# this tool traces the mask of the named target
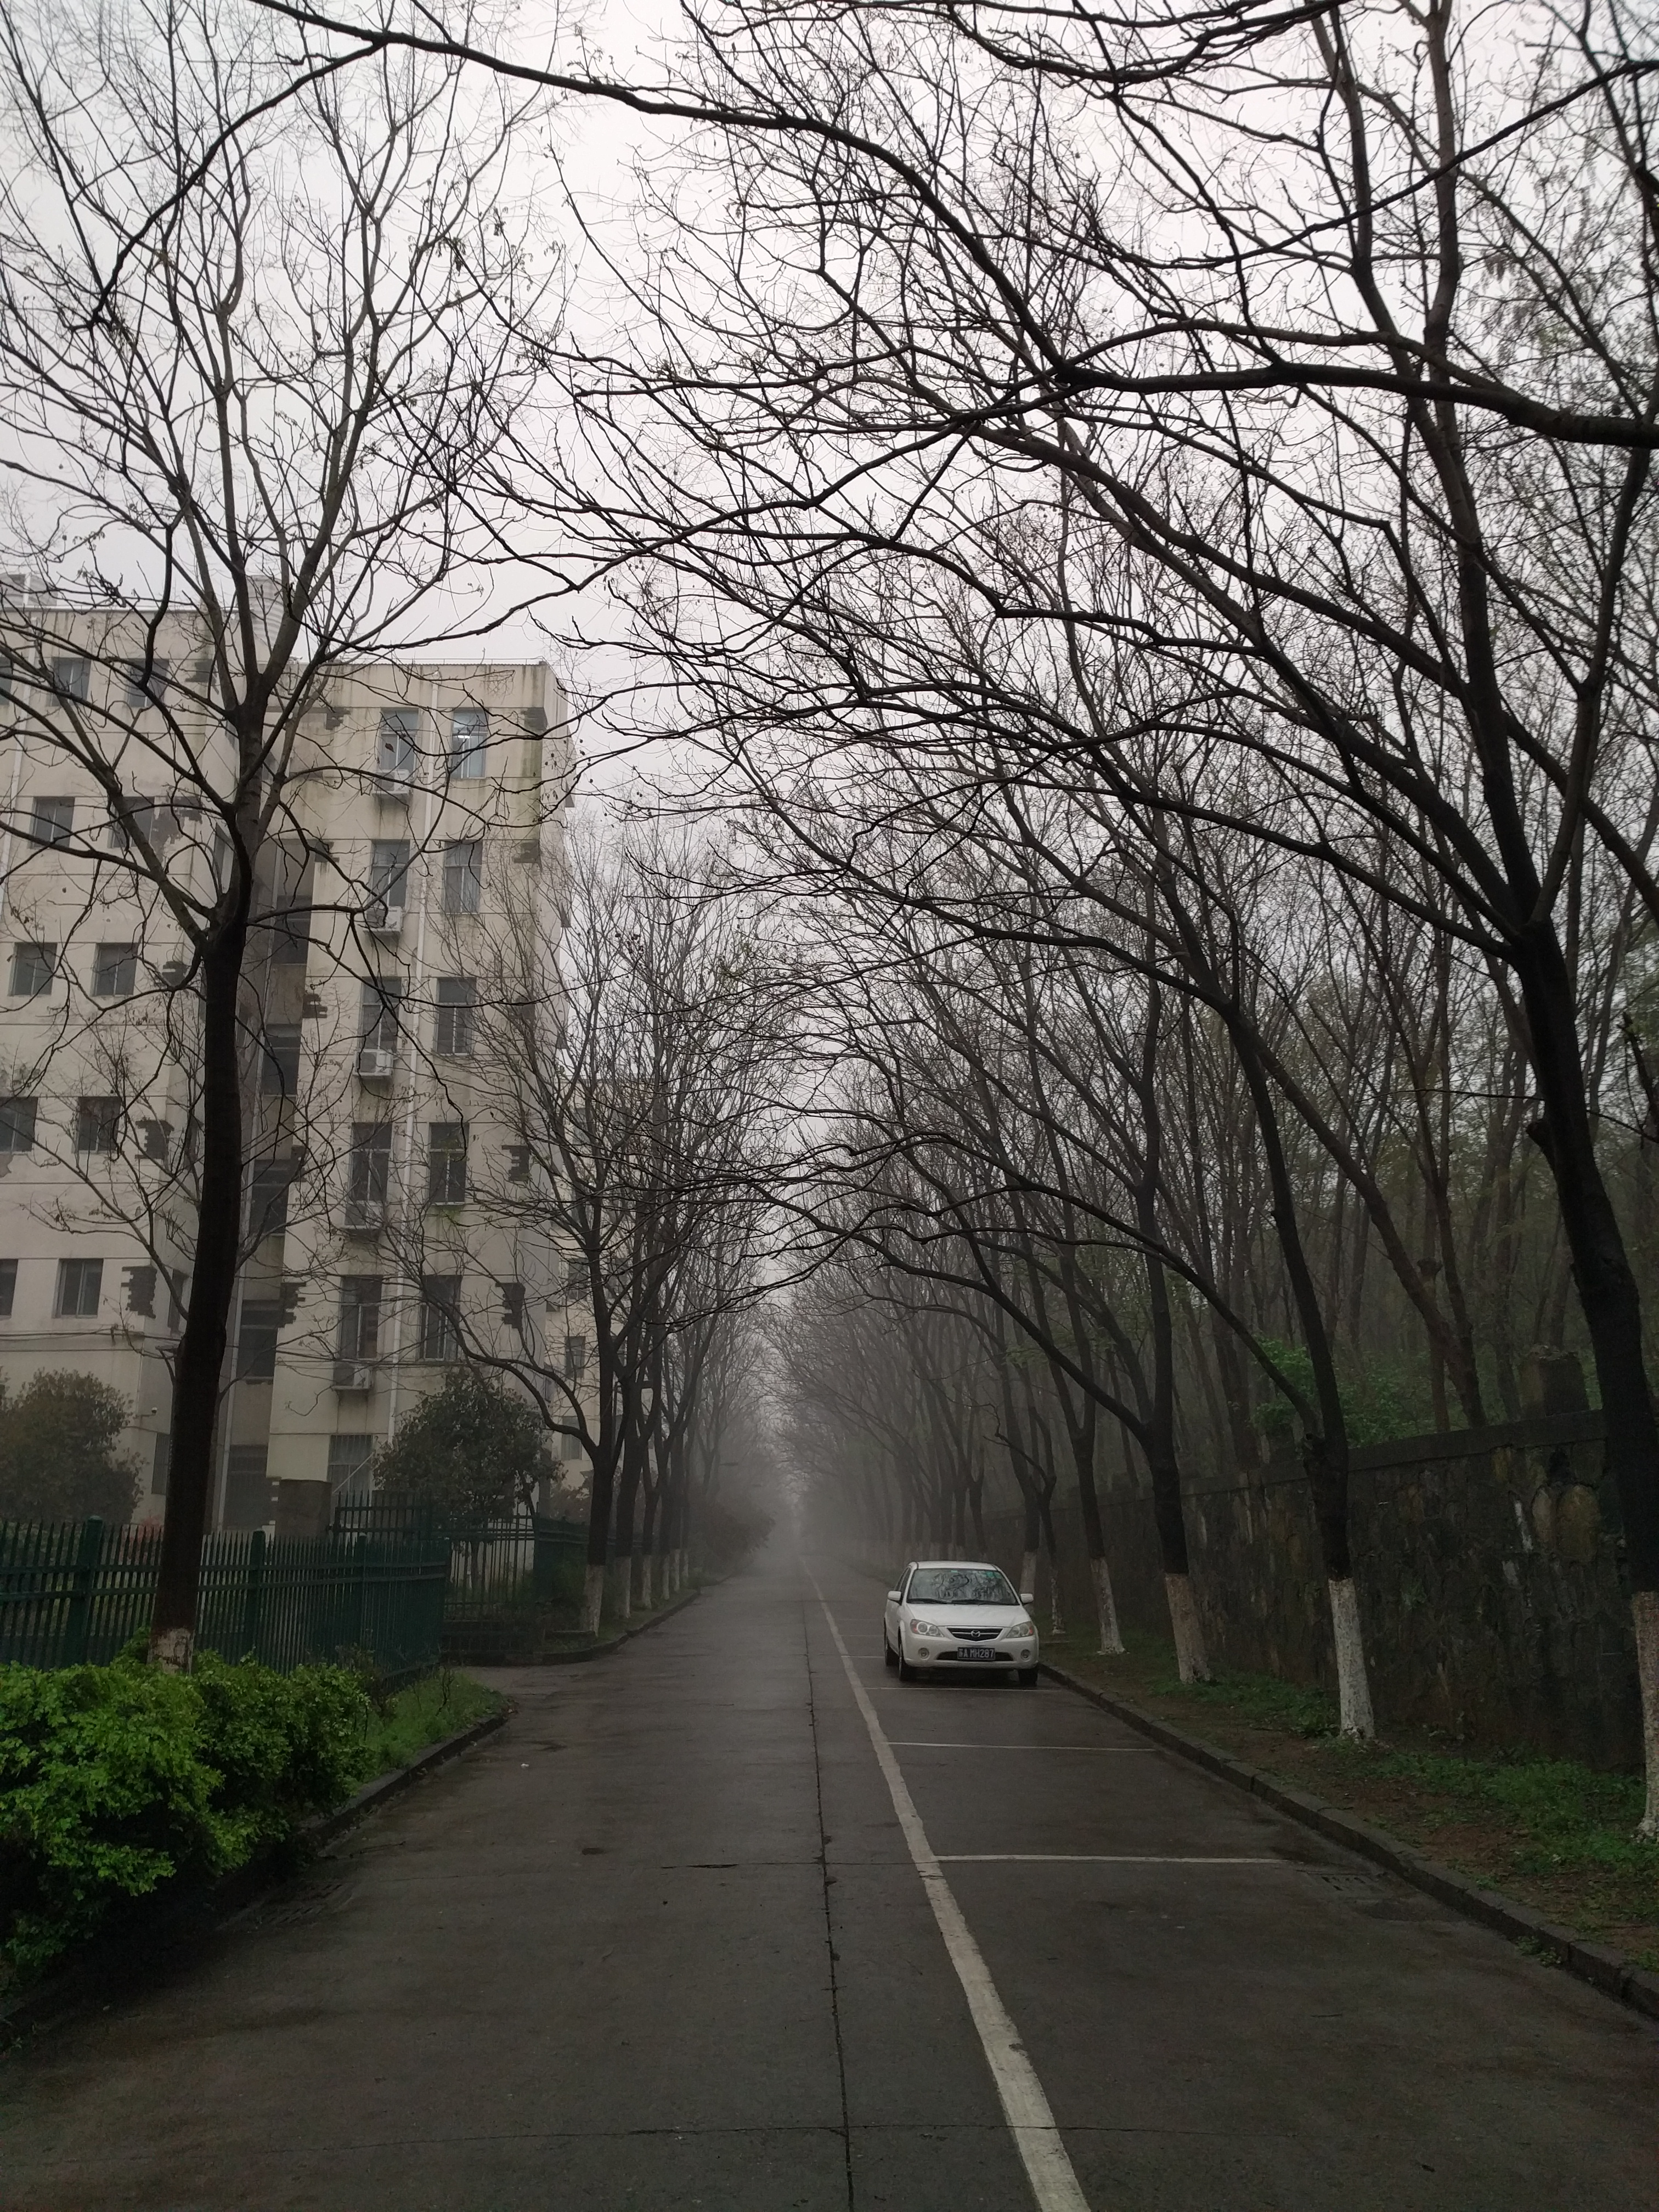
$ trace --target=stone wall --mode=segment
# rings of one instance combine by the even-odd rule
[[[1618,1571],[1616,1504],[1601,1481],[1601,1415],[1586,1411],[1364,1448],[1354,1454],[1352,1504],[1354,1553],[1378,1719],[1428,1723],[1475,1741],[1529,1745],[1605,1765],[1638,1764],[1641,1741],[1629,1609]],[[1196,1595],[1212,1656],[1224,1665],[1334,1687],[1328,1626],[1309,1486],[1298,1462],[1283,1458],[1244,1478],[1192,1480],[1187,1507]],[[1127,1626],[1167,1635],[1168,1624],[1149,1496],[1123,1487],[1103,1500],[1109,1553],[1121,1614]],[[1069,1626],[1084,1629],[1091,1612],[1080,1520],[1074,1500],[1058,1512],[1062,1601]],[[1017,1516],[987,1516],[994,1555],[1013,1571],[1022,1540]],[[1047,1607],[1046,1573],[1039,1580],[1039,1605]]]

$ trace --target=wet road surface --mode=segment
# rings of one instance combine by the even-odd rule
[[[521,1706],[508,1729],[368,1822],[307,1876],[148,1988],[0,2063],[0,2205],[9,2212],[1650,2212],[1659,2201],[1659,2032],[1151,1744],[1063,1688],[971,1680],[902,1686],[880,1663],[879,1586],[826,1560],[774,1555],[605,1662],[495,1675]],[[1036,2182],[1009,2127],[1006,2069],[1023,2069],[1058,2135]],[[988,2053],[986,2026],[1000,2016],[1012,2041]]]

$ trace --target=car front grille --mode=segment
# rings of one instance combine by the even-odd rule
[[[970,1642],[984,1642],[995,1640],[1001,1632],[998,1627],[951,1627],[951,1634],[958,1640]]]

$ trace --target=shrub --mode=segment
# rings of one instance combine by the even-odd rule
[[[128,1418],[128,1404],[121,1395],[88,1374],[55,1370],[39,1373],[14,1396],[0,1380],[0,1520],[76,1520],[94,1516],[117,1524],[129,1520],[140,1492],[139,1472],[130,1459],[117,1456],[115,1448]]]
[[[183,1876],[210,1878],[246,1863],[258,1850],[286,1840],[305,1816],[343,1801],[363,1770],[370,1707],[356,1680],[340,1668],[303,1668],[285,1677],[250,1661],[232,1666],[204,1652],[188,1677],[162,1673],[127,1655],[106,1668],[0,1668],[0,1953],[15,1966],[33,1970],[95,1931],[116,1907]]]
[[[544,1437],[538,1418],[529,1403],[494,1380],[464,1366],[451,1370],[440,1389],[417,1405],[371,1462],[372,1479],[377,1489],[395,1492],[431,1507],[439,1518],[457,1524],[489,1520],[510,1512],[518,1502],[530,1503],[537,1480],[548,1471],[544,1456]]]

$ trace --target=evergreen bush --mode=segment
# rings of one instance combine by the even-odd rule
[[[249,1660],[234,1665],[202,1652],[191,1675],[161,1673],[131,1652],[106,1667],[0,1669],[0,1955],[16,1969],[33,1971],[97,1930],[116,1908],[183,1877],[212,1879],[290,1837],[304,1817],[343,1802],[363,1774],[370,1703],[356,1678],[339,1667],[306,1667],[285,1676]]]

